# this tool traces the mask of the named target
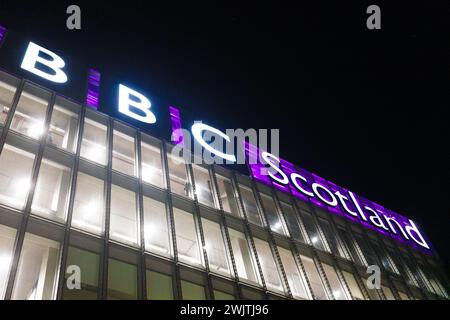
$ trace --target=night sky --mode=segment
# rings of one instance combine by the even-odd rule
[[[27,37],[43,41],[76,59],[99,69],[102,73],[119,77],[151,92],[154,106],[171,104],[179,106],[183,113],[221,129],[232,128],[280,128],[281,157],[416,221],[425,231],[448,267],[450,259],[449,241],[449,162],[450,54],[450,3],[434,1],[383,3],[378,1],[358,4],[354,1],[312,2],[318,4],[282,5],[255,3],[245,8],[236,3],[216,4],[179,4],[168,2],[166,7],[144,1],[129,1],[100,5],[78,2],[82,11],[82,31],[66,30],[66,6],[73,3],[47,4],[41,0],[28,3],[1,0],[0,5],[0,24]],[[382,30],[366,29],[366,7],[371,4],[379,4],[382,14]]]

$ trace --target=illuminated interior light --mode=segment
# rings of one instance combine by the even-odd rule
[[[311,238],[312,243],[314,243],[314,244],[318,242],[318,240],[319,240],[317,236],[315,236]]]
[[[37,139],[43,134],[44,130],[44,124],[40,122],[37,122],[33,124],[28,128],[27,133],[30,137]]]

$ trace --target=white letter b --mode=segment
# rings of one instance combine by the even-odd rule
[[[143,95],[138,92],[120,84],[119,87],[119,112],[124,114],[139,121],[152,124],[156,122],[156,118],[154,114],[150,111],[151,105],[150,101]],[[144,115],[139,114],[129,109],[132,107],[139,109]],[[133,100],[129,97],[133,97],[140,101]]]

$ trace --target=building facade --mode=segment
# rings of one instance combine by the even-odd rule
[[[322,208],[260,183],[244,175],[221,166],[207,166],[186,163],[171,153],[173,146],[170,142],[155,138],[128,124],[68,99],[52,91],[3,71],[0,78],[0,299],[252,299],[385,300],[448,299],[448,280],[437,254],[426,254],[332,214]],[[368,289],[368,265],[378,265],[381,271],[381,288]],[[81,274],[81,288],[73,288],[76,274]]]

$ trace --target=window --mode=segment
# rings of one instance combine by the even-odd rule
[[[197,198],[199,203],[212,207],[215,207],[215,204],[213,194],[213,190],[211,178],[208,170],[194,164],[192,165],[194,176],[195,182],[195,186]]]
[[[13,77],[6,73],[0,72],[0,124],[4,124],[12,104],[17,87],[19,83],[18,79]]]
[[[31,182],[33,162],[34,162],[34,155],[30,153],[6,144],[5,144],[0,156],[0,202],[7,205],[21,210],[25,206],[25,202],[27,197]]]
[[[247,280],[251,282],[260,284],[259,276],[257,276],[257,269],[255,261],[252,255],[246,238],[244,234],[229,228],[230,241],[232,246],[233,254],[239,278]]]
[[[390,288],[383,285],[382,286],[381,285],[382,289],[382,290],[387,300],[396,300],[391,289]]]
[[[228,261],[228,256],[227,251],[224,244],[224,238],[223,240],[221,229],[219,224],[206,219],[202,218],[202,222],[205,240],[206,249],[208,257],[209,266],[211,271],[214,272],[223,273],[229,276],[230,274],[230,269]]]
[[[111,185],[111,201],[110,224],[110,238],[122,242],[134,245],[139,243],[137,235],[137,220],[136,197],[136,193],[115,185]]]
[[[267,217],[269,225],[272,231],[280,234],[288,236],[284,222],[280,216],[277,209],[273,198],[264,194],[260,193],[260,194],[262,201],[263,206]]]
[[[361,265],[365,265],[365,264],[361,258],[359,252],[360,250],[358,244],[355,242],[347,231],[343,229],[338,227],[338,233],[340,234],[341,238],[346,245],[346,247],[351,255],[353,261],[358,264]]]
[[[47,143],[70,152],[75,152],[78,123],[78,114],[80,106],[73,103],[61,97],[57,97],[52,113],[47,139]]]
[[[398,295],[399,294],[401,300],[410,300],[407,294],[403,293],[405,292],[398,291]]]
[[[104,210],[104,181],[89,175],[79,172],[78,174],[76,192],[73,212],[72,221],[72,226],[97,234],[101,234],[103,231],[103,223],[105,211]]]
[[[72,265],[80,267],[81,275],[81,289],[71,289],[67,288],[67,279],[71,274],[66,273],[65,285],[64,286],[63,299],[68,300],[94,300],[98,298],[97,292],[98,290],[99,268],[100,259],[99,254],[71,246],[68,252],[66,268]]]
[[[255,198],[252,190],[248,188],[241,185],[239,185],[240,191],[242,198],[243,203],[246,214],[249,221],[258,225],[263,226],[262,221],[258,211]]]
[[[278,247],[278,251],[286,274],[290,289],[294,297],[307,299],[309,298],[305,284],[304,279],[296,263],[291,251],[281,247]]]
[[[399,274],[398,270],[394,262],[387,252],[383,249],[377,241],[371,241],[373,247],[378,255],[379,259],[380,259],[382,264],[385,269],[392,273]]]
[[[329,283],[331,287],[332,293],[335,299],[338,300],[348,300],[349,298],[345,289],[343,285],[339,279],[335,269],[334,267],[324,263],[321,263]]]
[[[55,241],[38,236],[30,233],[26,233],[21,253],[17,272],[12,295],[12,300],[50,300],[55,298],[57,283],[57,275],[59,259],[59,243]]]
[[[199,265],[203,265],[195,226],[194,218],[192,214],[176,208],[173,209],[175,223],[176,237],[178,253],[180,261],[183,261],[190,264]]]
[[[185,162],[182,157],[176,157],[169,153],[168,152],[167,156],[170,180],[170,186],[172,192],[182,196],[191,197],[191,187],[188,179]]]
[[[324,244],[319,233],[318,227],[315,223],[315,222],[311,213],[304,211],[302,211],[302,215],[305,228],[308,234],[313,246],[320,250],[325,251],[326,251],[325,245]]]
[[[113,144],[112,163],[112,169],[131,176],[136,176],[135,153],[135,139],[121,132],[114,130]]]
[[[204,286],[193,283],[188,281],[182,280],[181,281],[182,294],[183,300],[205,300],[206,298],[205,293]]]
[[[301,259],[305,268],[306,273],[314,295],[316,300],[328,300],[328,298],[324,287],[320,276],[317,270],[314,262],[311,258],[301,255]]]
[[[11,129],[34,139],[39,139],[44,132],[45,126],[45,119],[47,111],[48,102],[51,94],[33,85],[27,83],[20,97],[11,125]]]
[[[332,253],[333,253],[343,258],[347,258],[343,248],[342,249],[342,244],[340,239],[338,235],[334,230],[330,222],[322,218],[319,218],[319,222],[330,246]]]
[[[217,300],[235,300],[235,299],[234,295],[217,290],[213,290],[214,295],[214,299]]]
[[[346,271],[342,271],[344,277],[348,285],[352,295],[355,300],[365,300],[365,299],[361,291],[353,274]]]
[[[153,271],[147,270],[146,269],[147,287],[147,300],[173,300],[174,298],[173,296],[172,277],[168,275]]]
[[[137,300],[137,268],[135,265],[124,262],[111,258],[110,257],[108,267],[108,277],[107,300]]]
[[[267,242],[254,237],[254,242],[259,259],[261,267],[267,288],[278,291],[283,291],[283,287],[276,263],[272,254],[271,248]]]
[[[236,217],[240,217],[240,215],[237,202],[231,181],[231,180],[220,175],[216,175],[219,195],[222,205],[224,211],[230,213]]]
[[[284,214],[285,219],[291,235],[294,239],[301,242],[305,242],[300,228],[299,223],[296,217],[296,213],[291,205],[283,202],[280,202],[282,210]]]
[[[97,122],[88,118],[85,118],[83,134],[80,156],[92,161],[98,163],[102,165],[106,165],[107,161],[107,129],[106,125]]]
[[[156,200],[143,196],[144,214],[144,230],[145,246],[146,250],[166,256],[171,256],[171,251],[169,237],[169,233],[167,216],[165,204]]]
[[[71,172],[69,168],[60,164],[51,161],[44,158],[41,163],[33,200],[32,205],[32,212],[38,215],[54,220],[65,221],[71,177]]]
[[[142,181],[146,182],[162,188],[164,187],[164,183],[162,163],[161,158],[160,149],[144,142],[141,142],[141,147],[142,169]]]
[[[378,260],[374,251],[369,247],[367,242],[364,240],[362,235],[356,232],[354,232],[354,237],[358,245],[361,250],[364,257],[368,265],[379,265]]]
[[[16,230],[12,228],[2,225],[0,225],[0,299],[3,299],[7,284],[9,273],[13,255],[14,243],[15,242]]]

